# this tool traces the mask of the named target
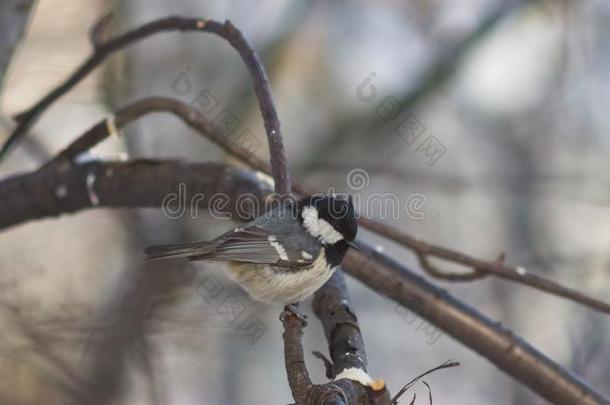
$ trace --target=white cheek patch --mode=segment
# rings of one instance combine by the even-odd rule
[[[333,244],[338,242],[343,239],[343,236],[337,231],[326,221],[318,218],[318,210],[314,207],[305,207],[302,213],[303,223],[305,227],[310,233],[313,236],[320,239],[324,244]]]

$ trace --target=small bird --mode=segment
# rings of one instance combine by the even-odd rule
[[[208,241],[148,247],[144,252],[151,259],[185,258],[189,260],[228,261],[229,276],[250,294],[252,300],[285,305],[295,311],[295,304],[317,291],[332,275],[351,246],[358,249],[354,242],[358,225],[351,197],[320,194],[293,201],[274,208],[256,219],[221,235],[212,241]]]

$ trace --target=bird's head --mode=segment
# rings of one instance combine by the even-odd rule
[[[324,195],[320,194],[304,198],[299,203],[299,219],[310,234],[319,239],[324,245],[334,245],[338,243],[345,243],[351,246],[356,247],[353,242],[357,233],[358,225],[351,197],[331,195]]]

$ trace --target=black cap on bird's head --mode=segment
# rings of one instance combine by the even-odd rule
[[[358,225],[354,208],[351,197],[346,196],[328,195],[324,195],[320,194],[304,198],[299,202],[299,218],[305,227],[309,232],[313,236],[320,239],[324,244],[332,245],[342,241],[350,245],[356,247],[353,243],[357,233]]]

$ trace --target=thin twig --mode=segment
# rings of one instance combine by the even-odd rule
[[[450,360],[444,363],[421,374],[417,376],[404,385],[392,399],[392,404],[396,405],[398,403],[398,399],[414,384],[422,378],[436,371],[443,369],[456,367],[460,366],[461,363]]]
[[[547,293],[574,301],[606,314],[610,314],[610,304],[593,298],[574,289],[562,285],[554,281],[532,273],[521,267],[513,267],[505,265],[502,260],[486,261],[440,246],[425,242],[385,224],[365,218],[360,218],[360,223],[368,229],[380,235],[414,251],[419,258],[424,268],[430,270],[430,265],[426,257],[429,256],[436,257],[451,262],[460,264],[473,269],[474,273],[468,273],[462,278],[454,276],[453,281],[462,281],[477,278],[482,274],[489,274],[519,283]],[[431,275],[441,274],[439,269]],[[443,279],[452,279],[445,274]]]

